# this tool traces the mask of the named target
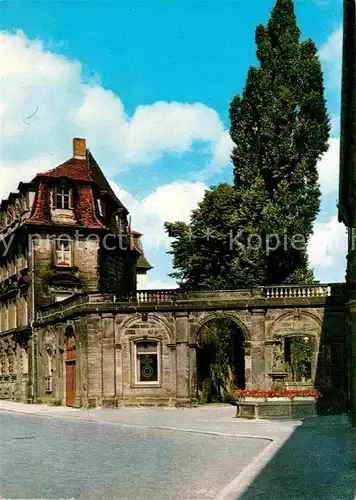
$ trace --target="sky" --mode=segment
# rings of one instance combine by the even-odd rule
[[[130,211],[133,228],[144,233],[145,254],[154,267],[149,273],[149,288],[173,287],[177,284],[168,275],[172,270],[169,240],[162,225],[166,221],[187,221],[208,188],[221,182],[232,182],[231,147],[228,110],[231,99],[242,91],[249,66],[256,63],[254,32],[257,24],[267,24],[274,0],[14,0],[0,0],[0,95],[1,131],[0,194],[3,199],[22,181],[28,181],[38,172],[52,168],[72,157],[72,137],[83,137],[120,199]],[[338,164],[342,31],[342,0],[295,0],[295,9],[302,40],[311,37],[317,45],[324,73],[325,90],[332,127],[329,149],[318,165],[322,193],[321,208],[309,245],[310,264],[320,282],[341,282],[345,277],[346,233],[344,226],[337,221]]]

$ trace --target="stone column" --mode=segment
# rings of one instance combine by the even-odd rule
[[[197,399],[197,344],[195,343],[193,344],[189,344],[189,369],[190,383],[189,381],[190,397],[191,401],[196,401]]]
[[[102,366],[103,396],[103,405],[109,407],[116,407],[116,377],[115,354],[115,348],[114,315],[111,313],[104,313],[102,316],[102,354],[101,358]]]
[[[76,383],[76,406],[87,406],[88,398],[88,344],[86,322],[86,318],[80,318],[75,320],[74,328],[76,337],[76,372],[77,376]],[[65,362],[62,358],[61,362],[64,369],[65,369]],[[64,347],[64,357],[66,357],[65,345]],[[62,392],[65,394],[65,387]]]
[[[101,337],[102,333],[101,328],[101,317],[98,315],[92,314],[87,316],[87,346],[88,354],[88,406],[95,406],[99,403],[102,396],[103,387],[102,384],[102,375],[101,352]]]
[[[114,333],[115,337],[115,358],[115,379],[117,405],[122,405],[124,391],[123,374],[123,364],[122,343],[124,339],[119,335],[122,323],[127,316],[123,314],[116,314],[114,327],[115,329]]]
[[[176,344],[167,344],[167,347],[170,351],[170,404],[174,404],[176,403],[177,395],[177,382],[176,384],[177,376],[177,372],[176,363],[177,359],[176,350]]]
[[[177,403],[184,404],[188,403],[190,399],[190,375],[189,352],[188,340],[189,338],[189,329],[188,312],[177,312],[176,315],[176,371]]]
[[[265,317],[266,311],[263,309],[253,309],[251,312],[250,328],[251,336],[250,351],[251,349],[251,381],[252,389],[266,389],[267,387],[266,369],[265,350]]]

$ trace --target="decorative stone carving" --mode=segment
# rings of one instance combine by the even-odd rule
[[[284,353],[283,340],[282,338],[279,334],[276,338],[274,345],[273,358],[273,362],[272,369],[277,372],[284,371]]]

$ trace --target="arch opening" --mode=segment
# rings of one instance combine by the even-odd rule
[[[286,335],[284,338],[284,359],[285,369],[287,373],[287,377],[286,382],[299,383],[311,383],[314,377],[313,368],[313,354],[315,350],[313,339],[310,335],[300,334],[295,334],[293,335]]]
[[[244,335],[242,329],[236,322],[229,318],[216,318],[209,321],[202,325],[197,335],[197,398],[201,403],[218,402],[227,402],[231,401],[233,391],[237,388],[244,389],[246,384]]]

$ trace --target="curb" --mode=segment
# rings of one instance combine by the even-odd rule
[[[214,500],[238,500],[257,476],[270,461],[271,459],[289,438],[294,431],[294,428],[290,433],[282,439],[272,439],[269,445],[261,452],[246,466],[244,470],[239,473],[219,494]]]
[[[25,412],[21,411],[1,408],[2,411],[10,413],[15,413],[34,417],[55,418],[70,419],[92,423],[97,423],[109,425],[133,428],[137,428],[155,430],[161,430],[209,435],[224,437],[265,440],[270,442],[274,442],[274,439],[269,436],[264,436],[240,434],[225,433],[216,431],[204,430],[196,429],[192,428],[160,426],[152,425],[128,424],[129,423],[107,421],[103,420],[81,417],[75,417],[68,415],[58,415],[47,413]]]

